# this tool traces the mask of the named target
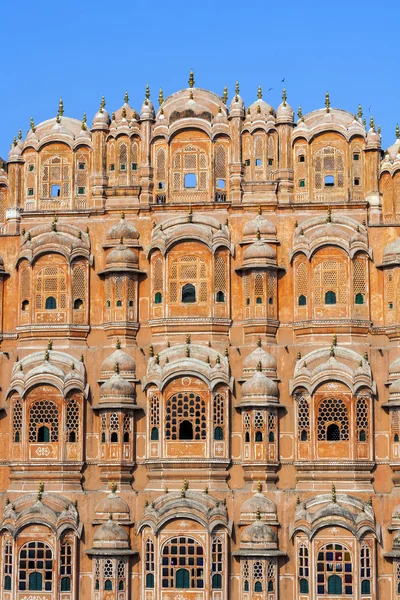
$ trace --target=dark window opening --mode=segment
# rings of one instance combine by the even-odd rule
[[[336,424],[330,424],[327,428],[326,433],[326,437],[327,441],[339,441],[340,439],[340,429],[338,425]]]
[[[12,589],[11,582],[12,584],[11,576],[7,575],[4,580],[4,589],[8,591]]]
[[[15,434],[14,441],[15,443],[19,443],[20,441],[20,433],[17,431]]]
[[[245,164],[247,167],[250,166],[251,163],[250,159],[246,159]]]
[[[61,189],[60,185],[52,185],[51,188],[51,197],[60,197],[61,195]]]
[[[32,188],[28,188],[28,196],[33,196],[34,194],[34,189]]]
[[[324,179],[324,183],[325,187],[334,187],[335,183],[334,182],[334,176],[332,175],[326,175]]]
[[[268,165],[271,166],[273,165],[273,160],[274,159],[270,158],[268,160]]]
[[[164,190],[165,188],[165,183],[163,182],[159,182],[158,185],[158,189],[160,190]]]
[[[42,426],[38,428],[37,433],[37,442],[42,443],[46,443],[50,442],[50,431],[48,427],[46,426]]]
[[[132,171],[136,171],[137,169],[137,163],[132,163],[131,166]]]
[[[302,442],[308,441],[308,437],[307,430],[302,430],[301,433],[300,438]]]
[[[184,178],[184,187],[187,189],[195,189],[197,185],[197,179],[196,174],[192,173],[187,173]]]
[[[101,442],[104,443],[106,442],[106,436],[104,432],[102,432],[101,438]]]
[[[162,302],[162,294],[159,292],[158,291],[155,295],[155,296],[154,300],[155,304],[161,304]]]
[[[360,184],[360,179],[358,178],[354,178],[354,186],[359,186]]]
[[[298,299],[298,305],[301,306],[306,306],[307,304],[307,299],[305,295],[300,295]]]
[[[157,427],[153,427],[151,431],[151,440],[154,441],[158,441],[159,439],[159,431]]]
[[[151,573],[147,573],[146,576],[146,588],[154,588],[154,575]]]
[[[399,434],[395,433],[397,434],[394,434],[394,442],[397,443],[398,443],[400,438],[399,439]]]
[[[258,159],[255,160],[255,164],[256,168],[258,166],[262,166],[262,160],[258,158]]]
[[[250,298],[247,298],[246,301],[246,305],[250,305]]]
[[[306,180],[303,179],[299,180],[299,186],[300,188],[304,188],[305,186],[305,181]]]
[[[78,164],[78,169],[80,170],[84,170],[85,168],[85,163],[81,162],[79,163]]]
[[[111,443],[117,443],[118,441],[118,436],[117,432],[112,432],[110,438]]]
[[[78,187],[78,195],[84,195],[85,193],[85,188],[83,187]]]
[[[325,295],[325,304],[329,305],[333,305],[336,304],[336,293],[332,291],[328,291]]]
[[[182,288],[182,302],[185,303],[192,303],[196,302],[196,290],[193,284],[185,284]]]
[[[258,581],[254,583],[254,591],[257,592],[261,592],[263,591],[262,582]]]
[[[358,161],[360,158],[360,154],[358,153],[354,153],[353,156],[353,160]]]
[[[368,580],[363,580],[361,584],[361,594],[370,594],[370,581]]]
[[[31,164],[29,166],[29,172],[33,172],[34,170],[34,166],[35,165]]]
[[[71,585],[70,578],[68,577],[64,577],[62,578],[61,579],[61,584],[60,589],[61,587],[61,591],[66,592],[71,590]]]
[[[110,308],[111,304],[111,301],[109,300],[107,300],[106,303],[107,308]]]
[[[303,163],[305,162],[305,155],[301,154],[298,157],[298,162]]]
[[[124,432],[123,438],[123,442],[125,443],[129,443],[130,439],[129,438],[129,432]]]
[[[74,431],[70,431],[68,437],[68,441],[71,443],[75,443],[76,441],[76,432]]]
[[[43,581],[42,574],[39,572],[33,572],[29,574],[29,582],[28,587],[29,591],[42,591]]]
[[[223,431],[222,427],[218,426],[214,429],[214,440],[220,441],[223,440]]]
[[[110,166],[110,171],[114,171],[115,170],[115,166],[116,165],[112,164]]]
[[[247,432],[245,434],[245,442],[248,443],[250,442],[250,434],[251,433]]]
[[[361,305],[364,304],[364,299],[363,294],[359,293],[355,295],[355,304]]]
[[[270,442],[274,442],[274,432],[270,431],[272,432],[269,432],[268,437],[268,441]]]
[[[217,182],[217,188],[221,189],[225,189],[226,185],[225,180],[223,179],[218,179]]]
[[[255,442],[262,442],[263,440],[263,435],[261,431],[257,431],[255,434]]]
[[[359,435],[359,441],[361,442],[365,442],[366,440],[366,431],[364,430],[360,430]]]
[[[175,587],[179,589],[189,589],[190,587],[190,573],[188,569],[178,569],[176,572],[176,576]]]
[[[269,305],[272,305],[273,303],[273,297],[269,297],[268,301]]]
[[[307,594],[309,593],[309,589],[308,580],[306,579],[300,579],[300,593],[304,593]]]
[[[219,574],[214,574],[212,578],[212,589],[222,589],[222,576]]]
[[[393,309],[393,303],[391,302],[388,303],[388,308],[391,309]]]
[[[133,308],[134,304],[133,300],[129,300],[128,305],[130,308]]]
[[[124,581],[122,580],[120,580],[118,586],[118,590],[124,590]]]
[[[244,581],[243,590],[246,592],[250,591],[249,590],[249,581],[247,580]]]
[[[121,300],[117,300],[116,302],[116,306],[118,307],[122,307],[122,302]]]
[[[82,308],[83,306],[83,300],[81,299],[76,299],[74,300],[74,304],[73,306],[75,310],[78,310]]]
[[[268,580],[267,590],[268,592],[272,592],[274,591],[274,587],[273,582],[271,579],[269,582]]]
[[[28,300],[24,300],[22,303],[21,307],[22,311],[27,311],[29,308],[29,302]]]
[[[330,575],[328,579],[328,594],[341,595],[342,593],[342,578],[337,575]]]
[[[222,291],[218,291],[216,294],[216,301],[219,302],[225,302],[225,295]]]
[[[108,579],[104,581],[104,590],[108,591],[112,591],[113,587],[112,585],[112,581]]]
[[[179,439],[182,440],[193,440],[193,425],[190,421],[186,420],[185,420],[180,423],[179,428]]]
[[[47,298],[46,297],[45,308],[47,310],[55,310],[57,307],[57,302],[55,298],[51,296]]]
[[[256,300],[256,304],[260,304],[258,305],[262,304],[262,299],[261,297],[257,297]]]
[[[120,166],[120,170],[122,171],[126,170],[126,166],[125,164],[121,164]]]

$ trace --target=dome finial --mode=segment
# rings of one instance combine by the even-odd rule
[[[81,124],[81,128],[82,130],[86,130],[86,124],[87,118],[86,113],[84,113]]]
[[[193,88],[195,84],[194,75],[193,69],[192,71],[191,69],[189,76],[189,78],[188,83],[190,88]]]
[[[259,103],[257,106],[257,114],[261,114],[261,108]]]
[[[260,204],[258,206],[258,215],[262,215],[262,208]]]
[[[102,113],[106,104],[104,94],[101,99],[100,108],[100,112]]]
[[[18,139],[21,140],[22,140],[22,129],[19,129],[18,134]]]
[[[53,343],[51,339],[49,339],[47,344],[47,348],[48,350],[52,350],[53,346]]]
[[[116,482],[112,482],[111,485],[111,492],[114,493],[115,493],[117,489],[117,485]]]
[[[260,230],[258,227],[257,234],[257,240],[260,240],[261,239],[261,235]]]
[[[375,131],[375,125],[374,118],[371,114],[370,121],[370,128],[373,130],[371,131]]]
[[[331,209],[329,208],[328,208],[326,220],[327,223],[331,223],[332,221],[331,213]]]
[[[120,370],[119,368],[119,364],[117,361],[115,364],[114,370],[116,374],[119,374]]]
[[[337,336],[338,335],[334,334],[332,344],[333,346],[337,346]]]
[[[332,484],[331,495],[331,499],[332,503],[336,503],[336,489],[334,484]]]
[[[261,513],[259,508],[258,507],[256,514],[256,516],[257,520],[261,520]]]
[[[357,115],[359,119],[362,119],[363,115],[363,111],[362,106],[360,103],[358,106],[358,111]]]
[[[164,100],[163,95],[163,91],[161,87],[160,88],[158,100],[160,106],[162,104]]]
[[[42,482],[40,482],[38,487],[37,498],[38,501],[41,501],[42,499],[44,488],[44,483]]]
[[[326,112],[330,112],[330,105],[331,107],[330,101],[330,97],[329,92],[326,92],[325,99]]]
[[[150,99],[150,89],[148,84],[146,84],[145,97],[147,101]]]
[[[186,344],[190,345],[191,343],[191,336],[188,332],[186,335]]]
[[[236,81],[235,88],[235,101],[238,102],[239,90],[239,83],[240,82]]]
[[[261,338],[259,336],[257,342],[257,347],[261,348],[262,344]]]
[[[262,485],[260,480],[258,480],[257,487],[257,492],[260,493],[262,492]]]
[[[282,102],[285,107],[287,103],[287,95],[286,88],[284,88],[282,92]]]
[[[58,113],[60,117],[62,117],[64,113],[64,107],[63,100],[61,97],[59,101],[59,106]]]
[[[298,109],[297,113],[299,121],[303,119],[303,115],[301,106],[299,106]]]
[[[35,132],[35,125],[33,117],[31,115],[30,120],[30,127],[32,132]]]
[[[128,104],[129,100],[128,90],[127,92],[126,90],[124,97],[124,103]]]
[[[378,125],[377,131],[380,136],[381,133],[381,127],[382,126]]]
[[[396,139],[400,139],[400,129],[399,124],[396,124],[396,128],[395,132],[396,136]]]
[[[225,105],[227,104],[228,96],[228,89],[226,85],[224,87],[223,93],[222,100]]]
[[[262,99],[262,88],[260,84],[258,87],[258,89],[257,98],[260,99]]]
[[[260,360],[257,364],[257,370],[258,372],[262,372],[262,364]]]
[[[335,346],[331,345],[330,350],[330,357],[334,357],[335,356],[335,352],[334,347]]]
[[[116,341],[116,342],[115,346],[117,350],[121,349],[121,343],[119,337]]]

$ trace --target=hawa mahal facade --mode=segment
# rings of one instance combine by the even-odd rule
[[[327,93],[324,107],[296,118],[285,94],[276,110],[262,99],[262,90],[247,109],[237,87],[232,99],[196,87],[192,72],[188,87],[164,99],[161,90],[158,111],[153,106],[148,88],[140,112],[133,110],[126,94],[123,106],[109,115],[103,101],[91,124],[65,116],[62,101],[56,118],[31,125],[27,136],[15,139],[0,175],[0,553],[0,595],[3,600],[129,600],[245,600],[400,599],[400,130],[393,145],[384,153],[373,119],[367,127],[360,106],[356,115],[332,107]]]

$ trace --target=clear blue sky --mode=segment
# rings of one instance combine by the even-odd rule
[[[63,97],[66,115],[81,119],[85,111],[90,123],[104,93],[109,113],[122,105],[124,92],[128,90],[132,107],[140,111],[146,83],[150,85],[153,100],[156,106],[160,85],[165,96],[186,86],[190,69],[194,68],[196,85],[222,94],[223,86],[227,83],[231,99],[236,79],[240,81],[240,92],[247,105],[256,99],[257,85],[262,85],[265,99],[275,107],[279,104],[283,85],[287,87],[288,101],[296,111],[300,103],[304,113],[324,105],[325,92],[329,89],[332,106],[356,112],[359,102],[363,105],[365,115],[369,121],[369,108],[382,129],[384,148],[394,142],[395,124],[400,120],[400,41],[399,30],[400,2],[392,0],[382,2],[343,0],[320,2],[305,0],[238,2],[173,0],[106,2],[90,0],[28,0],[14,1],[6,0],[2,3],[0,45],[2,59],[0,105],[1,118],[0,155],[6,158],[13,137],[21,126],[25,135],[32,114],[36,123],[56,115],[59,97]]]

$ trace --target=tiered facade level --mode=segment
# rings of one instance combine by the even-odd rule
[[[0,595],[3,600],[129,600],[251,600],[355,598],[363,600],[400,599],[400,134],[385,155],[372,119],[368,131],[361,115],[331,108],[328,95],[325,107],[295,119],[285,95],[276,111],[261,97],[246,109],[237,89],[228,109],[227,98],[196,87],[191,74],[188,88],[162,99],[156,112],[148,92],[139,114],[127,101],[110,118],[103,100],[91,126],[65,116],[62,103],[57,117],[31,127],[25,139],[16,139],[0,177],[0,352],[1,386],[0,443],[1,528]]]

